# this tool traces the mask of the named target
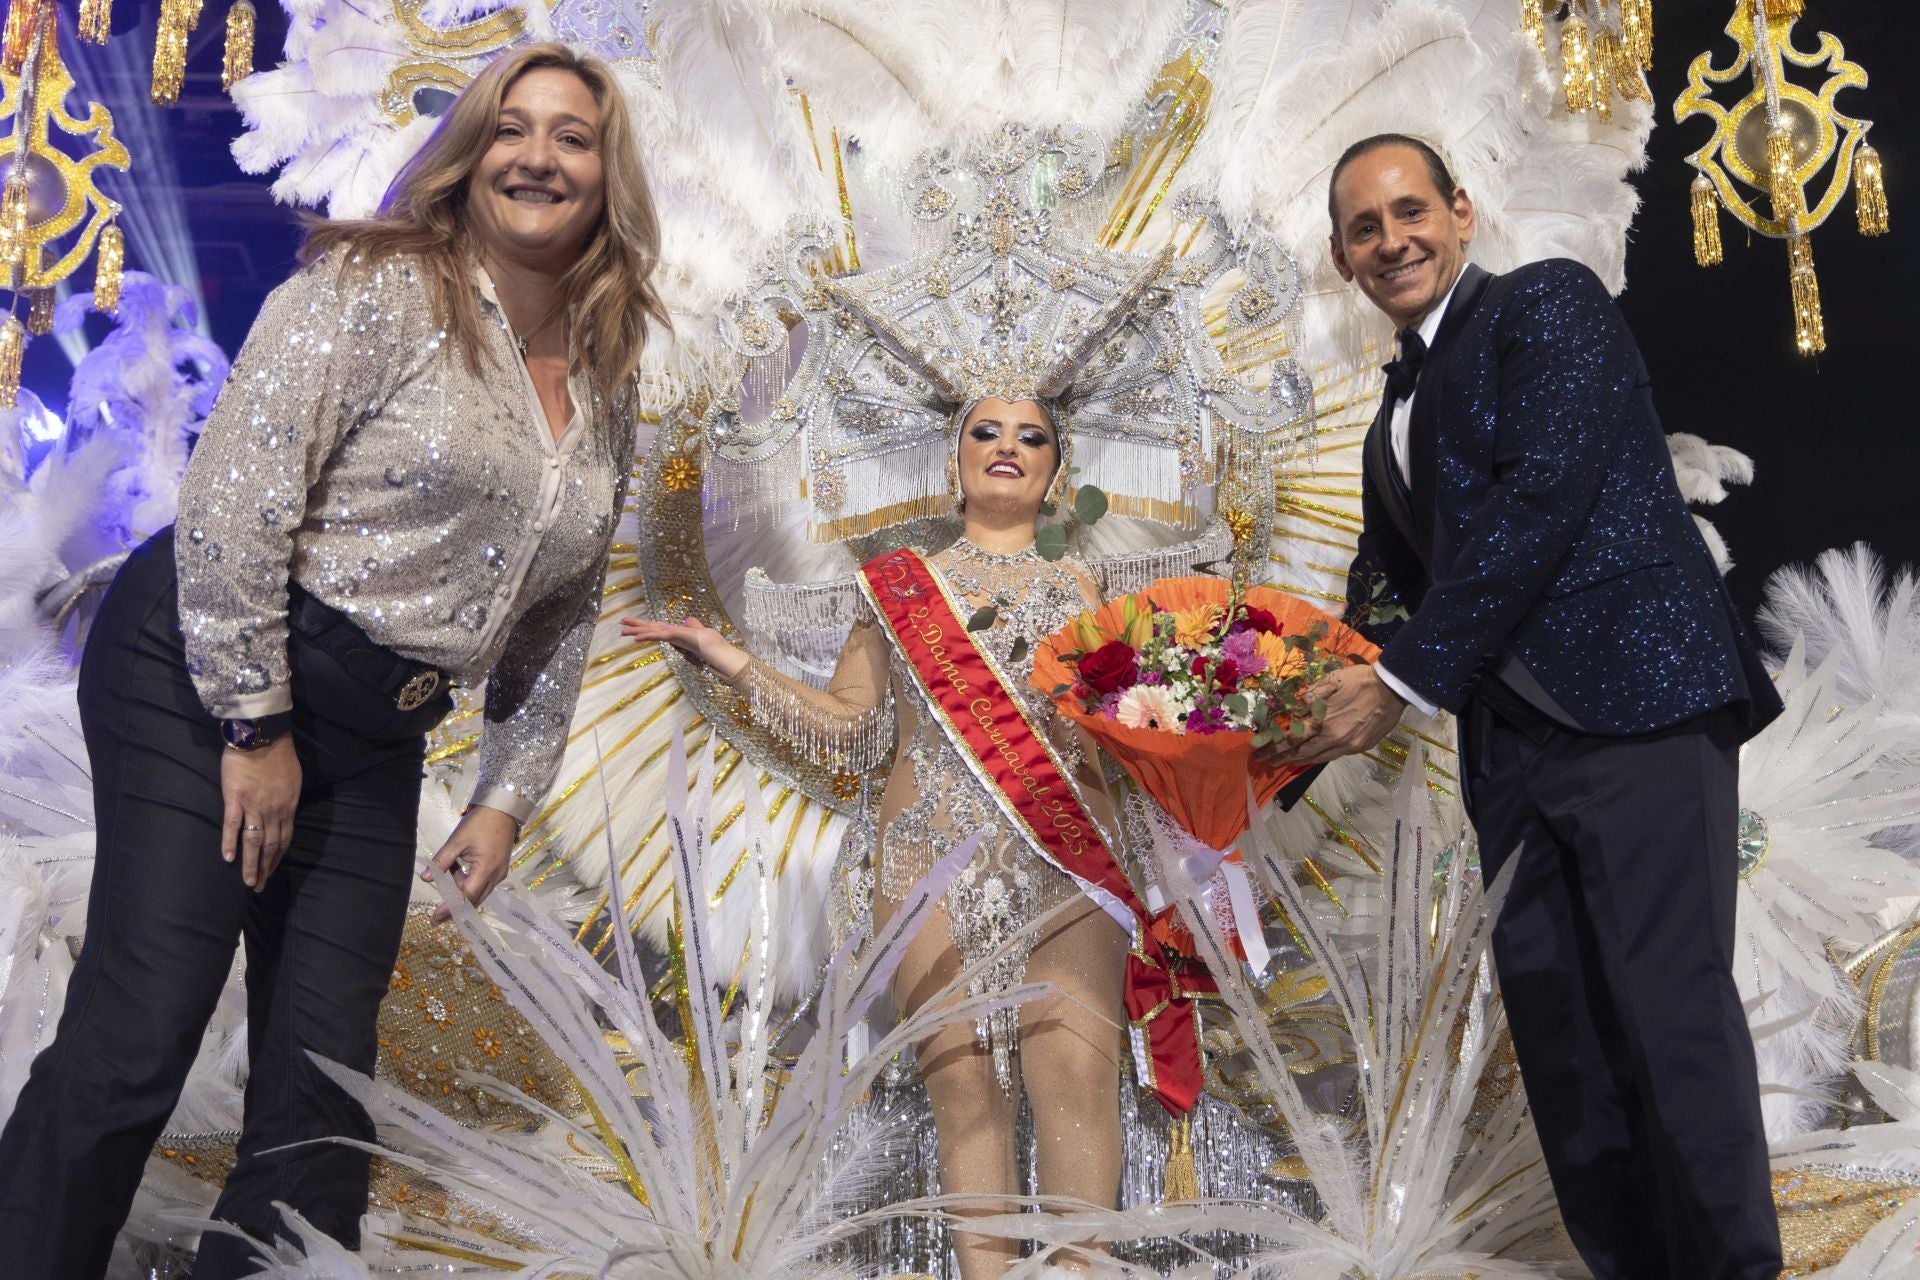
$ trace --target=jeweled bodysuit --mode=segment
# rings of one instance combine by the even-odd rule
[[[814,745],[845,752],[851,765],[872,765],[892,751],[893,766],[882,796],[874,883],[883,908],[899,901],[935,863],[975,830],[989,833],[949,890],[944,901],[953,946],[969,964],[1005,949],[972,989],[1001,990],[1021,982],[1033,938],[1006,943],[1021,927],[1080,892],[1074,881],[1050,863],[1009,823],[920,696],[906,662],[869,615],[854,626],[827,691],[814,690],[755,661],[744,676],[757,708],[774,724]],[[1055,712],[1051,698],[1027,684],[1037,643],[1099,600],[1093,574],[1076,558],[1049,563],[1031,547],[1013,554],[991,554],[963,539],[929,558],[966,614],[986,606],[996,610],[993,625],[972,635],[1008,675],[1009,691],[1053,750],[1112,848],[1118,849],[1110,803],[1092,748],[1078,729]],[[994,1048],[996,1068],[1005,1084],[1018,1013],[1010,1008],[979,1029]]]

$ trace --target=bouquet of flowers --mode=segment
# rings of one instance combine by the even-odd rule
[[[1273,764],[1266,750],[1304,737],[1307,721],[1326,710],[1307,696],[1313,685],[1338,668],[1374,660],[1379,650],[1345,624],[1286,593],[1266,587],[1244,587],[1214,576],[1165,579],[1082,615],[1039,644],[1031,684],[1052,696],[1060,712],[1085,728],[1123,767],[1185,838],[1187,871],[1198,879],[1207,879],[1255,817],[1249,807],[1266,805],[1305,766]]]

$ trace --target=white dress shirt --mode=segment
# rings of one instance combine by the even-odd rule
[[[1393,406],[1389,423],[1391,448],[1393,460],[1403,482],[1411,488],[1410,449],[1410,427],[1414,396],[1410,395]],[[1439,708],[1416,692],[1395,676],[1383,664],[1375,664],[1375,670],[1382,682],[1411,706],[1430,717],[1437,715]],[[1416,330],[1423,343],[1430,349],[1464,270],[1465,265],[1441,300],[1422,320]]]

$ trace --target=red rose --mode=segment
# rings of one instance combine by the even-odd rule
[[[1133,648],[1115,639],[1079,659],[1079,675],[1081,680],[1099,694],[1108,694],[1123,690],[1138,682],[1137,654]]]
[[[1214,667],[1213,678],[1214,686],[1220,691],[1226,693],[1236,692],[1240,673],[1236,663],[1230,660],[1222,660]],[[1190,667],[1190,675],[1201,676],[1205,674],[1208,660],[1202,656],[1196,656]]]
[[[1275,635],[1282,630],[1276,617],[1269,611],[1256,606],[1248,605],[1244,607],[1244,620],[1253,631]]]

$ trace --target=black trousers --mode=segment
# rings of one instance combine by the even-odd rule
[[[1732,972],[1737,878],[1738,730],[1727,709],[1662,732],[1626,738],[1593,737],[1562,730],[1522,704],[1491,706],[1484,695],[1470,704],[1462,724],[1462,760],[1486,878],[1517,862],[1491,944],[1524,1085],[1568,1233],[1598,1280],[1776,1280],[1782,1264],[1752,1044]]]
[[[137,549],[112,583],[83,654],[78,699],[94,782],[97,848],[86,935],[54,1041],[37,1059],[0,1142],[0,1271],[17,1280],[87,1280],[102,1275],[153,1146],[177,1100],[243,936],[247,958],[249,1073],[238,1159],[214,1213],[265,1240],[280,1234],[275,1201],[285,1201],[342,1242],[356,1243],[368,1187],[368,1154],[334,1142],[272,1150],[311,1138],[375,1136],[365,1111],[311,1065],[310,1052],[370,1075],[376,1062],[375,1018],[398,948],[409,894],[426,732],[449,708],[445,696],[408,714],[297,630],[291,642],[296,746],[304,775],[291,846],[261,894],[244,886],[239,864],[220,860],[222,739],[188,679],[179,624],[171,529]],[[208,1233],[194,1274],[201,1280],[251,1274],[244,1244]]]

